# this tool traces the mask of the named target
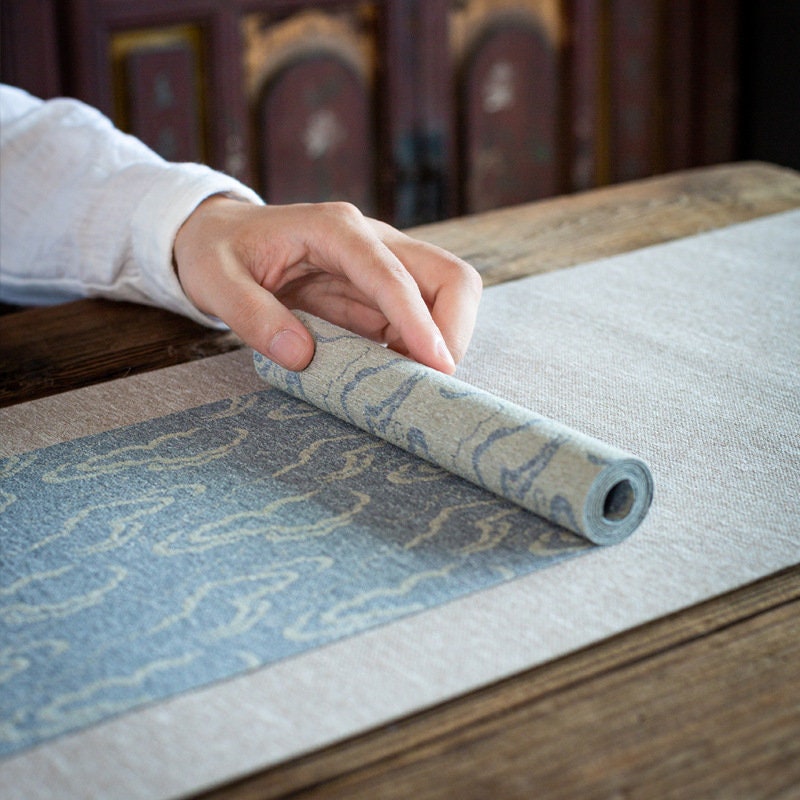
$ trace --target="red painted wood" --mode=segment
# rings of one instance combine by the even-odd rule
[[[697,3],[673,2],[664,5],[664,74],[663,78],[665,111],[664,118],[664,169],[669,170],[685,169],[693,164],[696,150],[696,134],[700,121],[696,118],[698,106],[698,67],[696,55],[696,29]]]
[[[196,76],[199,71],[196,55],[188,44],[155,49],[146,49],[132,52],[125,58],[128,109],[131,132],[166,159],[172,161],[202,161],[204,156],[201,146],[202,136]]]
[[[3,0],[0,4],[0,80],[24,89],[34,95],[45,99],[58,96],[63,93],[62,77],[60,69],[61,51],[57,21],[56,0]]]
[[[658,12],[659,0],[616,0],[611,4],[609,53],[610,61],[610,176],[613,183],[643,177],[660,171],[663,137],[659,114],[661,110],[660,60],[660,22]]]
[[[258,12],[274,23],[309,9],[349,13],[361,0],[4,0],[0,4],[0,77],[44,96],[68,93],[96,106],[113,118],[123,106],[137,134],[170,157],[197,157],[251,184],[271,183],[270,190],[306,200],[340,195],[401,226],[615,181],[737,157],[740,4],[719,0],[563,0],[558,5],[570,47],[557,53],[531,22],[504,2],[502,16],[491,5],[470,1],[473,21],[486,14],[486,33],[457,68],[450,48],[448,24],[459,5],[450,0],[372,0],[376,60],[367,104],[347,113],[348,142],[363,142],[344,153],[341,164],[294,155],[277,183],[279,160],[262,148],[276,149],[244,88],[241,26],[244,15]],[[188,101],[169,119],[148,105],[146,87],[122,83],[112,67],[111,46],[116,34],[189,25],[198,34],[194,79],[199,82],[199,111]],[[498,99],[513,82],[514,107],[483,107],[483,88]],[[150,69],[130,57],[131,72]],[[167,72],[186,72],[185,65],[172,63]],[[172,135],[178,145],[172,149],[161,146]],[[528,0],[520,0],[520,9],[532,7]]]
[[[263,193],[267,202],[280,203],[344,200],[354,203],[365,212],[372,213],[374,206],[374,154],[369,91],[360,76],[346,63],[334,55],[321,53],[288,64],[265,86],[257,118],[256,147],[261,154],[260,176]]]
[[[464,211],[473,212],[522,202],[556,194],[560,188],[561,165],[560,134],[561,90],[558,67],[558,54],[538,28],[523,22],[504,23],[488,30],[475,46],[467,61],[461,89],[462,102],[461,131],[464,141],[462,166]]]
[[[604,166],[603,162],[606,135],[603,102],[604,56],[602,0],[573,0],[569,3],[570,43],[570,60],[568,71],[570,106],[570,145],[569,186],[573,189],[588,189],[602,181]]]
[[[694,163],[704,165],[732,161],[736,156],[738,145],[738,124],[740,96],[739,51],[740,22],[736,10],[728,0],[704,0],[698,4],[698,29],[696,37],[697,57],[697,72],[700,79],[698,109],[701,123]],[[796,96],[798,86],[786,87],[788,103],[798,107],[797,100],[788,99]]]

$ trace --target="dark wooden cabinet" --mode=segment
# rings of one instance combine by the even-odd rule
[[[68,94],[92,103],[168,159],[204,161],[255,186],[270,203],[346,199],[400,227],[684,167],[728,160],[736,156],[738,18],[731,3],[712,0],[336,0],[2,0],[2,78],[43,95]]]

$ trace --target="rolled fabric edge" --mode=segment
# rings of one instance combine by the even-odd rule
[[[267,384],[326,412],[579,535],[597,545],[616,544],[631,535],[644,519],[652,502],[653,478],[646,464],[630,454],[512,402],[408,359],[378,344],[304,312],[295,312],[314,337],[317,349],[311,363],[301,373],[284,369],[259,353],[254,352],[254,369]],[[410,385],[429,393],[432,386],[452,401],[463,397],[492,423],[501,425],[500,435],[477,445],[483,455],[520,429],[534,431],[544,424],[551,438],[530,443],[543,448],[548,466],[558,450],[574,465],[575,483],[554,481],[551,475],[541,479],[536,454],[527,465],[518,463],[519,455],[502,451],[503,445],[491,456],[488,474],[483,474],[472,459],[445,447],[419,447],[420,436],[433,420],[423,406],[418,412],[414,403],[393,404],[398,394],[405,396]],[[362,389],[362,381],[391,373],[394,384],[387,395],[376,391],[374,386]],[[536,476],[519,472],[519,466],[536,471]],[[563,463],[550,473],[563,475]]]
[[[654,484],[651,472],[645,462],[632,458],[626,458],[611,463],[596,476],[587,494],[583,510],[583,535],[595,544],[606,545],[618,543],[632,534],[645,518],[652,502]]]

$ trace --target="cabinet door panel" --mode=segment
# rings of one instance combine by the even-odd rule
[[[610,164],[612,182],[631,180],[656,172],[660,166],[662,143],[661,139],[660,108],[659,42],[661,34],[659,23],[657,0],[618,0],[611,6],[609,52],[610,101],[609,106],[611,151]]]
[[[178,44],[157,49],[145,49],[131,52],[125,60],[125,65],[129,126],[130,131],[166,159],[174,161],[201,161],[204,155],[201,148],[202,137],[196,77],[199,71],[194,52],[186,45]]]
[[[261,160],[259,173],[265,198],[271,203],[283,203],[334,200],[347,200],[370,212],[374,209],[373,141],[369,91],[356,71],[334,54],[318,53],[286,65],[265,85],[257,113],[257,127],[254,138]]]
[[[460,85],[461,174],[464,211],[474,212],[531,200],[554,194],[560,189],[562,170],[560,151],[560,90],[558,77],[558,54],[545,34],[538,26],[522,21],[491,24],[473,46],[466,58]]]

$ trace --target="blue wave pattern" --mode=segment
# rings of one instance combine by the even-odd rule
[[[648,512],[653,492],[652,477],[645,463],[623,451],[552,420],[406,358],[360,336],[305,313],[297,314],[316,338],[314,361],[301,373],[290,372],[257,353],[253,355],[257,372],[271,385],[355,425],[585,537],[597,544],[615,544],[633,533]]]
[[[141,706],[256,668],[497,584],[591,549],[585,540],[400,449],[281,392],[267,390],[0,461],[0,756]]]

